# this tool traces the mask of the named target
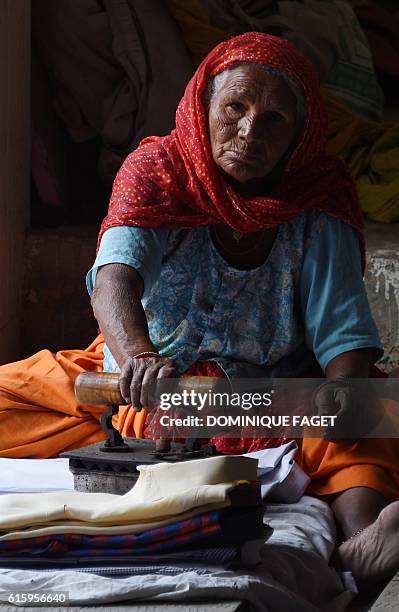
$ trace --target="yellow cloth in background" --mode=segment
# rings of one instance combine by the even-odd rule
[[[190,52],[195,68],[197,67],[211,50],[221,42],[231,38],[229,34],[220,29],[210,25],[206,12],[202,7],[200,0],[193,0],[189,2],[186,0],[170,0],[169,4],[173,15],[181,29],[183,38]]]
[[[322,88],[323,99],[326,105],[329,120],[327,152],[341,157],[347,162],[355,178],[362,209],[372,220],[383,222],[392,222],[399,219],[399,124],[384,122],[376,122],[354,114],[345,104],[340,101],[331,93]]]

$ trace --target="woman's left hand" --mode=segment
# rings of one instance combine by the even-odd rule
[[[371,385],[366,379],[354,379],[350,380],[337,378],[325,381],[316,389],[313,395],[313,404],[319,415],[337,416],[334,425],[326,428],[323,437],[333,442],[345,440],[349,442],[363,437],[375,426],[378,420],[378,412],[375,395]]]

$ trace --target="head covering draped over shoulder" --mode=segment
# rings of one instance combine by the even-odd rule
[[[122,225],[168,229],[206,226],[223,222],[238,231],[249,232],[272,227],[289,221],[309,209],[317,208],[352,225],[359,234],[362,243],[362,216],[353,180],[344,161],[325,153],[327,120],[322,101],[317,76],[311,65],[289,42],[274,36],[253,32],[249,32],[222,43],[212,50],[199,67],[189,83],[176,112],[176,128],[167,137],[150,137],[143,140],[137,149],[128,156],[115,178],[108,214],[101,227],[99,239],[107,228]],[[267,195],[248,198],[239,195],[225,179],[213,159],[207,126],[207,113],[203,100],[208,83],[214,76],[243,62],[268,65],[286,73],[303,91],[307,105],[307,118],[299,140],[271,197]]]

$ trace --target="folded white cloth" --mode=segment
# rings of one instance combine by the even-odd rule
[[[315,554],[329,562],[336,543],[336,527],[334,517],[330,506],[325,502],[317,498],[309,496],[303,496],[299,502],[294,504],[274,503],[265,503],[263,522],[273,528],[273,533],[267,544],[267,551],[272,546],[279,546],[286,545],[311,552]]]
[[[275,448],[270,448],[245,454],[245,456],[259,460],[257,472],[261,485],[261,490],[262,498],[272,501],[279,501],[287,503],[295,503],[301,498],[310,482],[310,479],[298,464],[293,460],[299,447],[294,440]]]

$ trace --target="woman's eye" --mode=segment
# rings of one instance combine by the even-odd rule
[[[236,113],[239,113],[243,111],[243,105],[240,103],[236,103],[232,102],[232,103],[227,104],[226,108]]]
[[[272,121],[273,122],[279,122],[284,121],[284,116],[279,113],[275,111],[269,111],[267,114],[268,119]]]

